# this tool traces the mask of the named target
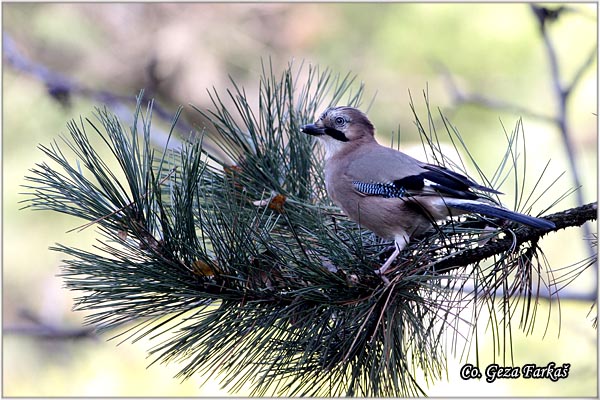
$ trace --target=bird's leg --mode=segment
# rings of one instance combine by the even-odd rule
[[[376,270],[376,274],[380,275],[385,282],[384,276],[385,272],[392,264],[396,259],[403,248],[407,245],[408,241],[406,237],[402,235],[398,235],[395,239],[395,250],[393,253],[380,268]]]
[[[381,275],[383,275],[385,272],[391,265],[395,260],[399,254],[400,252],[397,246],[395,246],[395,249],[393,253],[380,268],[376,270],[376,274]]]

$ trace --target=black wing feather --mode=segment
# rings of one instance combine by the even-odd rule
[[[463,181],[450,178],[448,176],[431,171],[427,171],[418,175],[414,175],[409,177],[394,181],[394,184],[398,187],[403,187],[407,190],[422,190],[425,186],[425,180],[429,181],[429,187],[443,193],[461,198],[470,199],[475,199],[479,196],[469,191],[470,186]]]
[[[424,189],[427,181],[427,185],[430,188],[445,194],[460,198],[469,199],[477,199],[478,197],[475,193],[468,191],[471,187],[466,179],[460,179],[454,176],[445,174],[430,170],[421,173],[417,175],[412,175],[393,181],[393,183],[396,188],[405,190],[409,192],[417,192]]]
[[[409,192],[423,190],[427,180],[429,187],[435,190],[455,197],[474,200],[480,197],[475,193],[471,192],[470,189],[475,189],[486,192],[501,194],[497,191],[478,184],[467,177],[463,175],[440,166],[436,166],[431,164],[423,164],[422,166],[425,171],[416,175],[412,175],[393,181],[393,184],[398,188]]]
[[[467,190],[471,188],[490,193],[498,194],[502,194],[502,193],[494,189],[481,185],[465,176],[461,174],[441,166],[430,164],[423,164],[422,167],[431,172],[430,179],[432,181],[440,184],[445,185],[449,188],[457,190]]]

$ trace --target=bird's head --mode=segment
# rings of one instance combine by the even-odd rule
[[[315,136],[323,140],[329,157],[338,151],[354,143],[374,140],[374,127],[365,114],[359,110],[355,108],[344,106],[328,108],[319,118],[314,124],[308,124],[301,127],[302,132]]]

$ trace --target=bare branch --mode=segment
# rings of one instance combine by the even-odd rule
[[[571,174],[575,187],[581,187],[581,181],[576,161],[576,153],[567,121],[567,112],[568,98],[573,89],[575,84],[579,81],[584,69],[591,64],[590,57],[582,64],[569,87],[566,90],[561,83],[558,60],[555,48],[547,32],[546,23],[549,19],[551,21],[557,19],[561,12],[568,10],[561,6],[554,11],[531,4],[530,6],[533,13],[536,17],[539,24],[540,31],[550,67],[552,79],[552,84],[556,100],[558,104],[556,122],[557,127],[559,128],[569,163]],[[582,206],[584,203],[583,192],[578,189],[575,193],[577,204]],[[584,235],[588,238],[591,234],[590,226],[584,225]],[[590,257],[594,253],[592,248],[588,246]],[[591,54],[592,59],[595,53]]]
[[[109,106],[125,120],[130,114],[129,108],[137,103],[136,96],[128,96],[118,95],[105,90],[98,90],[85,86],[25,57],[18,49],[17,45],[9,34],[5,32],[3,36],[3,52],[8,65],[16,70],[27,74],[42,82],[45,86],[50,96],[64,106],[69,106],[73,95],[79,95]],[[168,111],[154,101],[153,113],[165,121],[171,124],[174,113]],[[180,118],[176,125],[182,134],[187,135],[194,129]],[[181,143],[175,138],[170,138],[169,145],[173,148],[180,147]],[[146,93],[143,99],[145,103],[152,100],[151,93]],[[159,145],[167,145],[167,139],[161,138]],[[156,140],[158,136],[154,135],[152,140]],[[168,136],[165,132],[162,136]]]
[[[552,116],[541,114],[530,109],[508,102],[488,97],[481,94],[463,92],[458,87],[451,73],[441,64],[437,62],[437,67],[442,73],[455,104],[467,104],[478,105],[494,109],[514,112],[522,116],[527,116],[556,125],[562,137],[574,186],[578,188],[582,186],[579,172],[576,163],[577,155],[571,136],[567,119],[567,109],[569,96],[581,80],[584,73],[593,63],[597,55],[597,48],[593,48],[577,70],[570,84],[562,85],[558,57],[554,45],[548,34],[547,29],[549,23],[555,21],[565,12],[576,12],[571,7],[563,6],[551,9],[530,4],[530,8],[539,25],[539,29],[545,48],[550,69],[552,90],[557,103],[556,115]],[[583,193],[580,189],[575,192],[577,205],[582,206],[584,202]],[[589,225],[583,225],[584,237],[591,237],[591,231]],[[589,255],[593,257],[594,253],[592,248],[588,247]]]
[[[3,327],[3,334],[23,335],[36,337],[41,339],[52,340],[94,339],[98,339],[94,327],[89,327],[71,328],[59,326],[50,323],[46,321],[42,321],[39,317],[28,310],[22,310],[20,313],[21,317],[28,321],[28,324],[16,325],[10,325]]]
[[[516,104],[498,99],[491,98],[477,93],[467,93],[459,88],[453,76],[444,64],[436,63],[436,67],[442,74],[448,89],[452,96],[453,104],[458,105],[467,104],[516,113],[522,116],[526,116],[551,123],[557,123],[554,117],[542,114],[525,107],[520,106]]]
[[[595,45],[591,50],[586,60],[581,64],[576,72],[573,77],[571,82],[564,90],[566,96],[569,96],[572,92],[581,79],[586,70],[591,67],[591,66],[597,57],[597,48]]]

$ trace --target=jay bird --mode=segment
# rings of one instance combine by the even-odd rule
[[[469,178],[441,166],[421,162],[411,156],[379,144],[376,140],[374,127],[365,114],[356,108],[343,106],[328,108],[314,124],[302,125],[301,131],[320,139],[326,150],[324,173],[327,193],[349,218],[383,238],[395,241],[395,251],[377,271],[381,277],[412,238],[421,236],[431,229],[436,221],[467,213],[477,213],[486,216],[510,220],[539,229],[549,230],[555,227],[553,222],[511,211],[500,206],[472,190],[486,193],[501,194],[495,190],[478,184]]]

